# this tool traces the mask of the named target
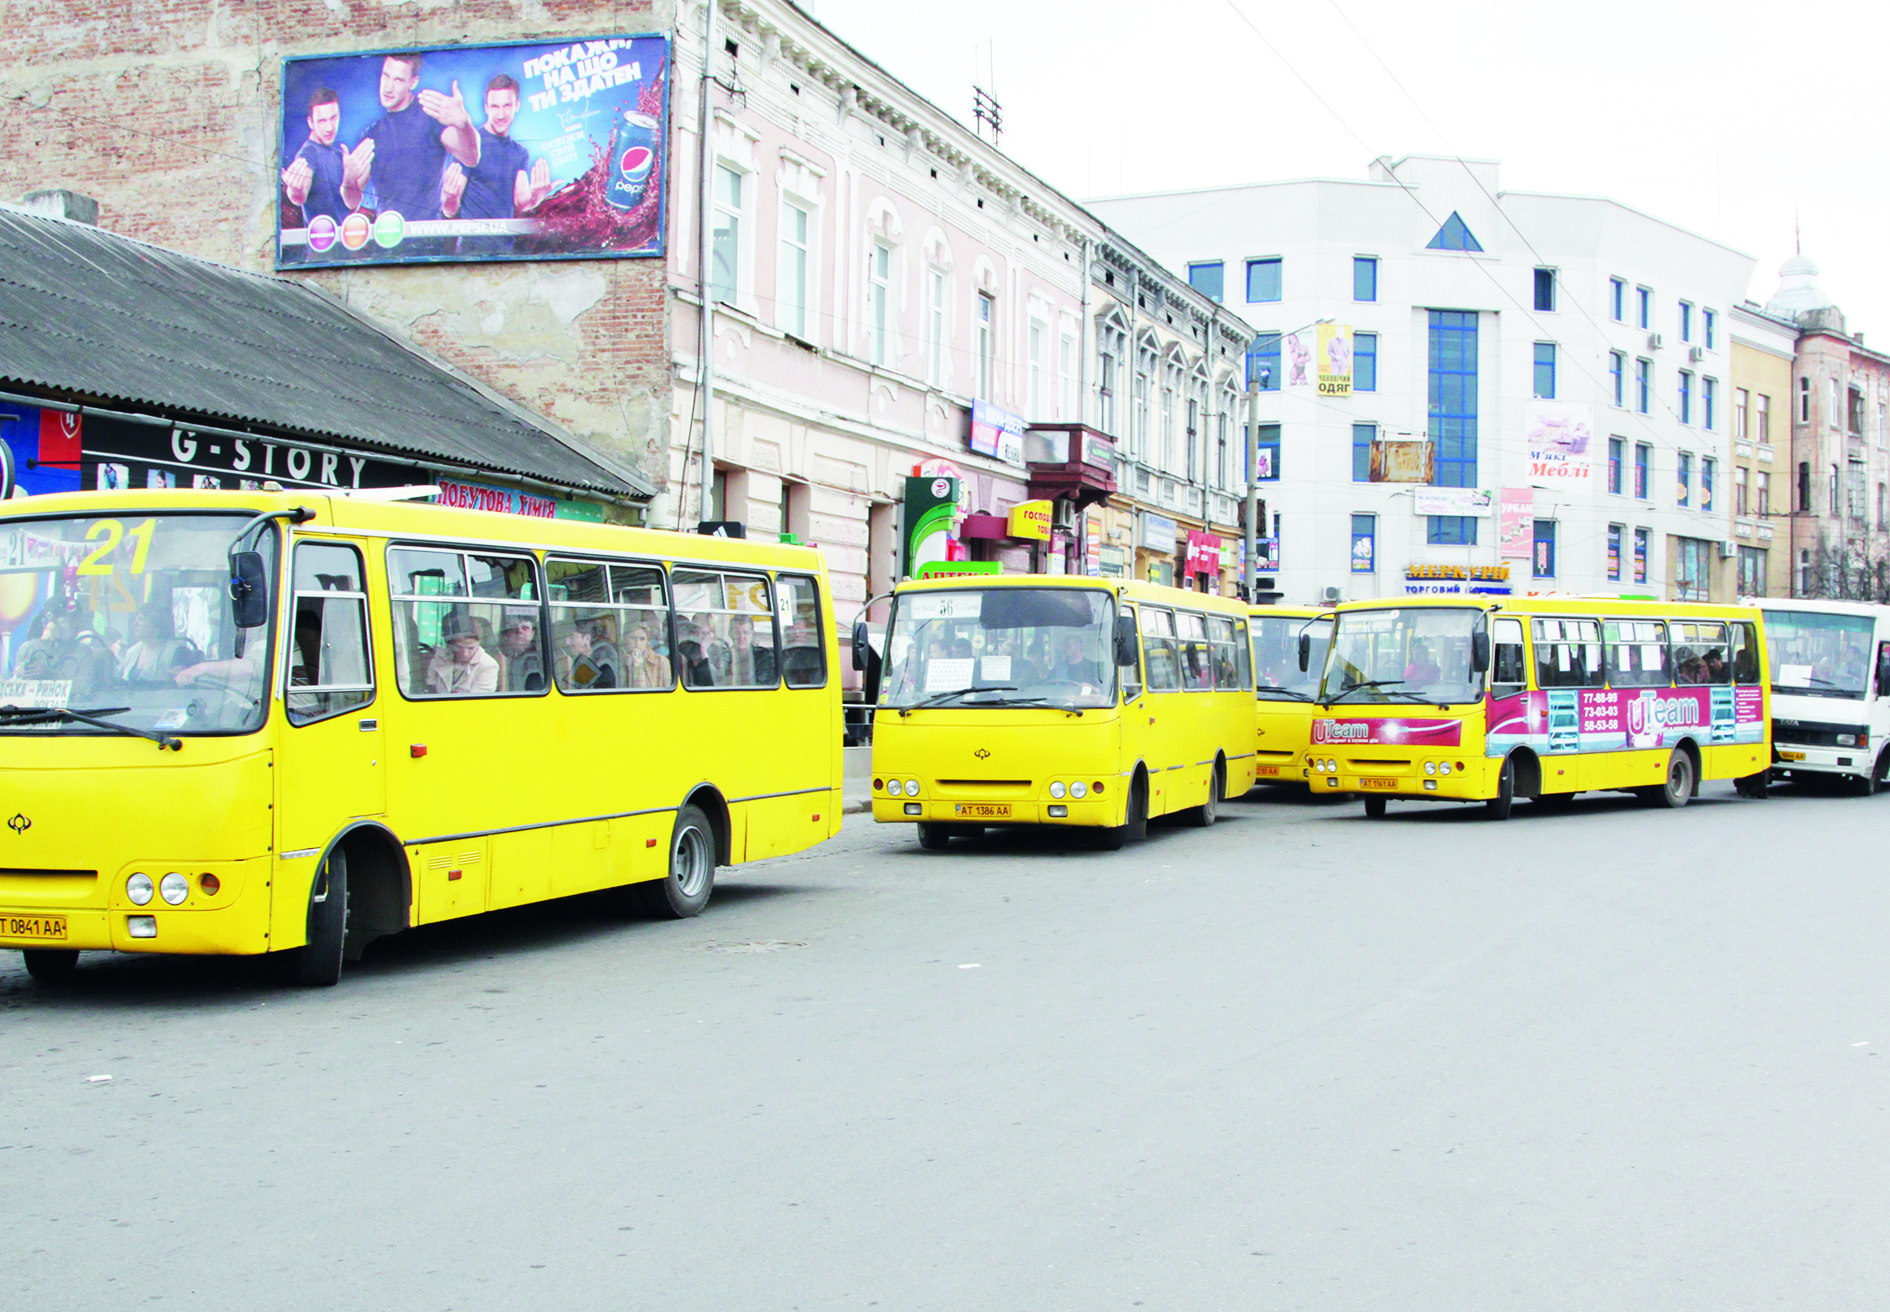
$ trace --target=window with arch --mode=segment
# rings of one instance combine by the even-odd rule
[[[948,321],[949,273],[935,264],[927,267],[926,347],[927,382],[936,388],[944,385],[946,375],[945,354],[949,338]]]
[[[873,364],[887,366],[893,362],[893,275],[894,253],[890,243],[876,239],[872,244],[869,260],[869,307],[870,359]]]
[[[990,294],[982,291],[977,294],[974,310],[974,348],[976,355],[976,397],[992,401],[995,369],[995,337],[996,331],[995,298]]]
[[[1033,308],[1027,327],[1028,415],[1033,422],[1042,422],[1050,417],[1049,412],[1051,392],[1050,365],[1050,325]]]
[[[1154,445],[1153,432],[1152,392],[1155,387],[1159,359],[1153,337],[1147,335],[1137,344],[1133,384],[1132,445],[1134,457],[1145,462],[1151,459]]]
[[[1180,382],[1178,363],[1172,359],[1164,362],[1161,375],[1160,418],[1159,443],[1157,449],[1157,465],[1163,472],[1174,472],[1177,468],[1175,447],[1176,431],[1176,414]]]
[[[1100,319],[1097,324],[1097,378],[1095,422],[1100,431],[1113,438],[1120,438],[1118,406],[1123,373],[1127,367],[1128,336],[1120,320],[1111,315]]]

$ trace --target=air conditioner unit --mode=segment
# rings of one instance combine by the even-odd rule
[[[1697,363],[1703,361],[1705,357],[1705,350],[1701,347],[1695,346],[1689,348],[1688,355],[1689,361]]]
[[[1730,560],[1735,558],[1737,554],[1737,548],[1736,543],[1730,540],[1720,540],[1719,545],[1719,559],[1724,560]]]
[[[1664,340],[1662,334],[1655,332],[1649,334],[1647,341],[1648,348],[1652,350],[1660,350],[1664,344]]]
[[[1336,604],[1344,601],[1344,589],[1340,586],[1328,585],[1322,589],[1322,602],[1326,604]]]
[[[1058,499],[1053,504],[1053,527],[1060,530],[1069,531],[1074,531],[1075,525],[1075,507],[1072,501]]]

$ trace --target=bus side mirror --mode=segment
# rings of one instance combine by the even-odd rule
[[[1114,635],[1114,649],[1115,663],[1121,667],[1133,667],[1137,665],[1139,656],[1138,641],[1134,618],[1128,615],[1120,615],[1116,617]]]
[[[859,619],[853,626],[851,638],[851,658],[853,668],[857,671],[865,671],[868,667],[870,652],[869,631],[866,619]]]
[[[1297,660],[1299,670],[1303,673],[1309,671],[1312,647],[1311,634],[1302,632],[1298,638]]]
[[[268,622],[269,604],[266,567],[261,552],[234,552],[231,557],[230,594],[234,624],[241,629],[253,629],[265,626]]]
[[[1480,674],[1488,670],[1491,663],[1491,638],[1488,630],[1480,630],[1472,633],[1471,646],[1471,664],[1473,672]]]

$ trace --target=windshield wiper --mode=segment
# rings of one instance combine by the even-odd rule
[[[131,736],[137,736],[157,743],[160,749],[181,750],[182,740],[175,737],[114,722],[100,717],[128,712],[130,708],[95,708],[83,711],[66,708],[23,707],[10,704],[0,707],[0,723],[9,724],[55,723],[70,720]]]
[[[913,710],[924,709],[937,706],[952,698],[961,697],[977,692],[1008,692],[1017,691],[1018,687],[1014,685],[979,687],[952,690],[934,695],[910,706],[898,708],[902,717],[908,716]]]
[[[1304,702],[1309,702],[1313,700],[1310,695],[1286,688],[1260,687],[1256,689],[1257,695],[1271,695]]]
[[[1381,680],[1363,681],[1350,685],[1332,698],[1328,704],[1335,703],[1362,689],[1375,689],[1405,683],[1404,679],[1387,679]]]

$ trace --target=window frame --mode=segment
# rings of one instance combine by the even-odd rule
[[[667,570],[668,597],[674,636],[672,647],[672,690],[690,693],[751,693],[783,690],[782,655],[778,588],[774,571],[753,565],[677,561]],[[695,685],[689,681],[688,664],[680,650],[683,609],[680,604],[675,576],[678,571],[717,575],[725,580],[731,575],[747,578],[759,578],[767,584],[774,664],[773,679],[768,683],[713,685]],[[751,613],[718,608],[709,613],[734,615]]]
[[[279,686],[282,690],[286,720],[292,727],[301,728],[371,707],[378,698],[378,674],[371,614],[372,591],[367,577],[367,554],[358,542],[341,538],[327,538],[297,534],[290,540],[289,569],[285,572],[289,585],[289,622],[279,675]],[[293,667],[294,625],[300,602],[304,596],[328,599],[350,599],[359,600],[367,680],[364,685],[293,685],[290,680]],[[295,589],[295,554],[305,545],[336,547],[352,551],[358,564],[361,592]],[[365,701],[305,717],[289,706],[289,697],[298,694],[317,694],[331,692],[366,692]]]
[[[398,671],[399,648],[396,638],[400,621],[392,608],[402,602],[429,602],[448,606],[481,604],[521,610],[529,607],[538,610],[542,650],[548,652],[549,622],[546,610],[543,562],[532,548],[511,544],[466,544],[463,540],[442,542],[396,538],[388,540],[383,553],[383,567],[386,571],[389,635],[396,659],[394,686],[401,699],[416,706],[542,697],[547,696],[554,679],[548,677],[540,690],[508,690],[497,686],[492,693],[410,695]],[[444,595],[427,596],[395,592],[391,555],[398,550],[413,550],[462,556],[479,556],[520,560],[530,564],[536,598],[481,598],[468,594],[464,596]]]
[[[1218,304],[1224,302],[1225,261],[1221,260],[1189,261],[1186,266],[1186,279],[1190,287],[1199,292]],[[1204,275],[1212,271],[1212,290],[1196,281],[1197,270]]]
[[[1379,262],[1378,257],[1355,255],[1353,259],[1353,294],[1352,298],[1355,303],[1376,303],[1378,299],[1378,284]],[[1360,295],[1361,273],[1369,283],[1368,290],[1369,294]]]
[[[1375,332],[1355,332],[1353,336],[1353,392],[1378,392],[1378,358],[1379,334]]]
[[[822,606],[823,591],[819,574],[770,569],[769,574],[774,587],[775,619],[780,641],[777,646],[776,662],[780,689],[785,692],[804,692],[827,688],[832,676]],[[787,661],[786,628],[782,622],[781,582],[783,578],[805,582],[811,590],[813,599],[814,649],[820,657],[821,678],[818,683],[792,684],[788,682],[786,668]],[[672,603],[672,624],[674,617],[674,608]]]
[[[681,682],[677,650],[679,629],[669,568],[674,562],[588,553],[568,553],[547,551],[542,564],[546,581],[543,607],[546,613],[546,688],[556,687],[562,696],[588,697],[618,693],[670,693],[678,690]],[[559,607],[622,611],[654,609],[618,603],[614,598],[600,602],[553,602],[549,595],[550,566],[553,562],[597,566],[654,569],[662,581],[668,654],[669,682],[663,687],[634,687],[629,681],[626,663],[623,668],[622,680],[616,687],[567,689],[560,684],[556,674],[557,653],[552,616]],[[620,631],[617,639],[620,663],[625,661],[624,634]]]
[[[1283,299],[1283,257],[1271,256],[1247,259],[1244,265],[1246,304],[1278,303]],[[1273,285],[1271,295],[1254,295],[1256,272],[1271,269]]]

